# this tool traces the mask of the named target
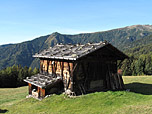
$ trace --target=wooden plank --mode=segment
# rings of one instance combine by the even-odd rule
[[[61,74],[61,62],[59,61],[57,61],[57,67],[56,74],[62,75]]]
[[[69,62],[68,61],[68,66],[69,78],[67,82],[67,89],[68,89],[70,84],[71,78],[71,67]]]
[[[90,84],[88,80],[89,80],[88,77],[89,79],[89,74],[90,68],[89,70],[90,64],[90,62],[87,62],[86,73],[86,78],[84,84],[84,85],[88,90],[90,88]]]
[[[40,73],[43,73],[43,66],[44,60],[40,60]]]
[[[110,83],[110,78],[109,80],[110,76],[109,78],[109,72],[107,70],[106,77],[107,89],[110,89],[111,88]]]
[[[84,75],[84,85],[83,83],[84,89],[86,88],[86,84],[88,75],[85,69],[85,67],[83,63],[81,63],[82,68]],[[88,66],[87,67],[88,69]]]
[[[51,62],[52,74],[54,73],[54,69],[53,71],[54,67],[53,69],[53,63],[54,61]]]
[[[76,62],[74,66],[74,63],[69,63],[68,67],[69,65],[69,73],[70,75],[67,88],[68,88],[72,89],[70,90],[73,91],[73,73],[75,70],[77,66],[77,64]]]
[[[119,83],[117,74],[114,74],[115,85],[116,89],[119,89]]]
[[[56,77],[57,65],[58,61],[54,61],[54,73]]]
[[[64,62],[63,71],[63,76],[64,88],[66,91],[68,82],[69,75],[68,66],[68,62]]]
[[[64,66],[64,62],[60,62],[61,73],[62,79],[63,81],[63,72]]]
[[[73,74],[77,66],[77,64],[76,62],[74,66],[74,63],[71,63],[71,69],[72,67],[71,72],[71,91],[73,91],[73,82],[74,84],[73,79],[73,75],[75,74]]]
[[[44,60],[43,65],[43,71],[47,72],[47,60]]]
[[[48,72],[49,70],[49,64],[50,60],[47,60],[47,73],[50,73]]]
[[[52,62],[53,61],[49,60],[49,66],[48,73],[52,74],[52,64],[51,66]]]

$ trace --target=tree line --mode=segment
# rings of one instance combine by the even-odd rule
[[[143,75],[152,75],[152,55],[150,54],[146,54],[148,55],[143,55],[137,56],[129,55],[129,59],[128,59],[125,60],[121,63],[119,68],[121,68],[123,72],[123,75],[126,76],[130,76],[134,75],[132,76]]]
[[[26,83],[22,80],[25,79],[27,77],[29,77],[33,75],[38,73],[39,71],[40,70],[36,68],[32,69],[31,67],[23,67],[20,65],[13,65],[13,66],[5,68],[6,69],[0,70],[0,87],[17,87],[26,85]]]
[[[33,69],[30,67],[26,67],[28,66],[23,67],[20,65],[13,65],[13,66],[5,68],[6,69],[0,70],[0,87],[18,87],[26,85],[26,83],[22,80],[25,79],[27,77],[29,77],[38,73],[39,73],[39,69],[35,68]],[[122,63],[119,63],[119,69],[122,69],[123,73],[124,76],[128,76],[147,75],[152,75],[152,55],[150,54],[148,55],[141,55],[137,57],[138,56],[129,55],[129,59],[125,59]]]

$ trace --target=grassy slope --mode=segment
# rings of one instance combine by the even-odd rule
[[[0,88],[0,108],[2,106],[6,106],[13,105],[18,102],[19,102],[25,98],[27,94],[27,89],[29,88],[25,87],[22,87],[18,88],[14,88],[16,89],[12,88],[7,89],[3,88]]]
[[[27,87],[23,87],[14,89],[0,89],[0,109],[3,110],[9,110],[5,113],[14,114],[15,113],[22,114],[36,114],[36,113],[40,114],[63,113],[61,114],[74,113],[83,113],[85,114],[90,113],[94,114],[95,113],[112,114],[110,113],[117,114],[121,114],[136,113],[140,114],[147,113],[151,113],[152,111],[152,92],[150,91],[152,87],[152,77],[150,76],[145,76],[135,77],[131,76],[133,77],[124,77],[124,80],[127,88],[130,88],[132,92],[120,91],[114,92],[110,91],[106,92],[98,92],[71,99],[63,95],[54,95],[41,101],[32,98],[26,99],[25,97],[27,94]]]

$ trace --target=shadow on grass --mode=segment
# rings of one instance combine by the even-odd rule
[[[5,109],[3,110],[0,109],[0,113],[6,113],[8,110]]]
[[[138,83],[134,82],[134,83],[125,84],[126,89],[130,89],[131,92],[139,93],[145,95],[152,95],[152,84]]]

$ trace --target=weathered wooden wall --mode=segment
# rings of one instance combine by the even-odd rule
[[[89,61],[91,62],[87,61],[79,61],[76,70],[74,72],[74,92],[75,90],[77,94],[82,94],[93,91],[99,91],[103,90],[107,88],[107,80],[106,78],[108,74],[109,76],[109,72],[112,73],[117,73],[117,66],[116,61]]]
[[[51,60],[45,60],[41,59],[40,62],[40,69],[41,71],[39,72],[45,73],[58,75],[62,76],[63,81],[64,83],[65,89],[70,89],[71,87],[71,78],[70,78],[72,74],[71,72],[73,68],[73,63],[71,62],[55,61]]]
[[[112,87],[106,87],[110,85],[109,82],[109,75],[117,73],[117,62],[119,55],[116,55],[115,52],[112,51],[108,48],[104,47],[91,53],[86,56],[83,57],[77,61],[78,63],[78,65],[74,73],[74,80],[75,84],[74,87],[76,92],[84,93],[88,91],[99,91],[106,88],[110,89]]]

